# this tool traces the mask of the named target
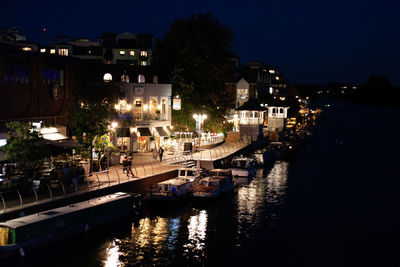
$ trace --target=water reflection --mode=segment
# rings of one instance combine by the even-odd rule
[[[118,241],[120,240],[116,239],[111,242],[106,251],[106,259],[104,262],[104,266],[107,267],[117,267],[122,266],[122,264],[119,259],[120,253],[119,248],[120,247],[116,244],[120,242]]]
[[[187,243],[183,246],[185,254],[194,254],[193,257],[197,258],[204,255],[205,240],[206,236],[207,220],[207,210],[201,210],[198,215],[191,216],[188,221],[188,234]]]
[[[258,243],[261,234],[269,229],[274,229],[280,216],[287,189],[288,163],[278,161],[270,171],[258,170],[257,176],[248,183],[242,184],[236,188],[237,194],[233,196],[226,196],[212,203],[202,204],[188,202],[181,205],[149,208],[149,214],[132,224],[131,231],[124,238],[116,239],[110,243],[107,253],[107,258],[103,265],[108,266],[130,266],[134,265],[145,266],[182,264],[187,265],[204,265],[220,257],[216,251],[213,255],[214,248],[222,246],[226,251],[230,247],[236,247],[238,251],[234,250],[238,257],[243,257],[242,253],[251,241]]]
[[[256,178],[247,185],[246,186],[242,186],[238,189],[237,204],[237,212],[236,216],[237,222],[237,227],[236,246],[239,247],[243,244],[243,238],[256,238],[257,232],[261,225],[265,226],[265,223],[270,226],[275,226],[282,207],[287,188],[288,164],[289,163],[277,161],[270,171],[264,172],[262,170],[258,170]]]

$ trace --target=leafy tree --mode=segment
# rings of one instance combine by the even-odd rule
[[[110,83],[90,83],[88,82],[77,88],[74,93],[74,99],[70,102],[69,123],[69,128],[72,134],[76,136],[79,146],[79,151],[88,151],[90,154],[90,167],[92,171],[92,153],[90,153],[93,149],[95,138],[105,135],[108,131],[108,127],[110,123],[110,118],[115,117],[116,113],[114,106],[121,94],[118,84],[109,82]]]
[[[37,166],[42,162],[43,158],[49,155],[49,151],[44,144],[39,132],[33,131],[31,126],[29,124],[18,122],[10,122],[6,124],[8,129],[7,140],[7,144],[4,149],[6,154],[7,159],[11,162],[15,162],[19,168],[24,169]]]
[[[391,84],[388,78],[384,76],[373,74],[369,78],[365,83],[361,84],[358,91],[358,96],[360,100],[367,103],[376,104],[387,104],[391,102],[396,99],[394,89]]]
[[[221,131],[220,125],[224,120],[224,116],[229,107],[233,102],[233,96],[226,92],[225,82],[231,81],[234,68],[232,46],[234,36],[231,30],[209,14],[199,14],[196,16],[192,15],[187,19],[177,19],[170,27],[164,39],[157,42],[153,55],[153,65],[159,74],[161,79],[166,80],[172,84],[174,96],[179,95],[182,100],[182,110],[173,112],[173,123],[177,130],[184,129],[194,129],[195,123],[191,115],[196,112],[207,113],[209,117],[213,116],[214,120],[206,120],[205,125],[212,123],[210,127]]]

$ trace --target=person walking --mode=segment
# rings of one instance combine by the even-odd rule
[[[164,150],[160,145],[158,153],[159,154],[160,162],[162,162],[163,152],[164,154]]]
[[[135,176],[132,171],[131,164],[132,166],[132,159],[130,156],[129,159],[127,161],[127,177],[129,177],[129,172],[132,176],[133,177]]]
[[[153,161],[156,161],[158,156],[158,152],[156,146],[155,146],[153,150]]]
[[[127,172],[126,173],[128,174],[128,163],[129,165],[128,160],[125,154],[122,161],[123,169],[123,173]]]
[[[100,163],[101,167],[101,170],[104,171],[107,169],[107,158],[106,154],[104,154],[101,159]]]

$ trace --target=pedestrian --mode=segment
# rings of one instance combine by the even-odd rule
[[[101,159],[100,163],[101,167],[102,172],[103,171],[107,169],[107,156],[104,154]]]
[[[155,146],[153,150],[153,161],[156,161],[158,156],[158,152],[156,146]]]
[[[162,160],[164,149],[163,150],[162,146],[160,146],[159,149],[158,153],[160,158],[160,162],[162,162]]]
[[[128,162],[127,171],[127,175],[129,178],[129,172],[132,176],[132,177],[136,176],[133,174],[131,166],[132,166],[132,157],[129,157]]]
[[[122,162],[123,168],[123,173],[128,172],[128,163],[129,165],[128,160],[126,156],[126,154],[123,158]]]

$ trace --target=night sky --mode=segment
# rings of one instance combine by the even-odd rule
[[[234,49],[240,57],[242,64],[250,60],[256,60],[279,67],[288,81],[292,83],[325,83],[333,81],[342,82],[365,82],[371,73],[386,75],[394,85],[400,85],[400,1],[354,1],[350,0],[322,1],[255,1],[251,0],[241,1],[212,0],[192,1],[159,1],[155,0],[137,1],[86,1],[82,0],[56,1],[34,1],[0,0],[0,27],[16,26],[31,40],[46,45],[47,39],[41,29],[46,26],[51,40],[58,34],[82,37],[96,38],[104,31],[121,33],[127,31],[134,33],[152,33],[155,37],[162,38],[170,25],[176,18],[186,18],[191,14],[204,13],[208,12],[234,31],[235,35]]]

